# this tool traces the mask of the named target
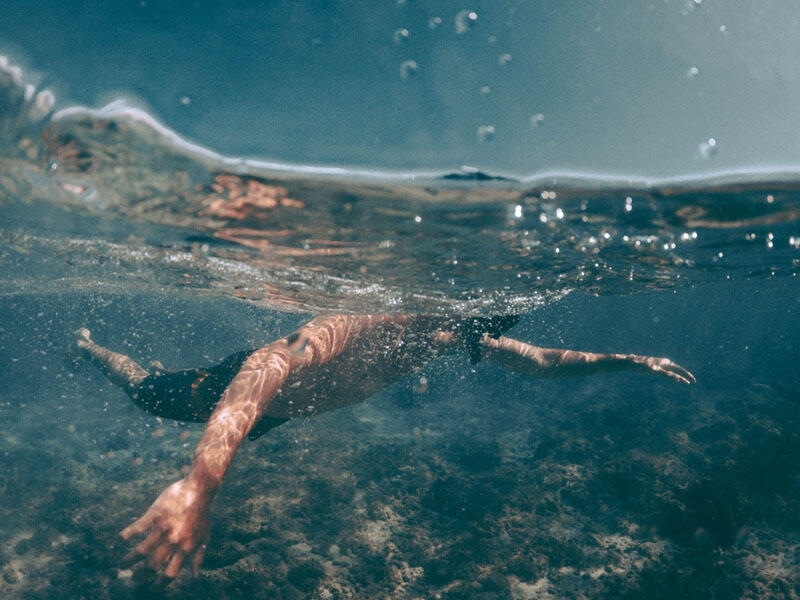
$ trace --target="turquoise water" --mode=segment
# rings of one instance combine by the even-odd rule
[[[359,406],[284,425],[241,449],[213,508],[211,544],[199,579],[184,574],[160,595],[167,597],[261,598],[434,597],[536,598],[789,597],[798,596],[798,339],[800,231],[796,177],[780,171],[676,180],[567,177],[485,179],[473,173],[325,170],[234,160],[188,144],[147,114],[129,109],[51,111],[46,96],[25,95],[19,78],[3,73],[0,122],[0,356],[5,384],[0,401],[0,591],[14,598],[150,597],[152,573],[119,567],[129,545],[117,536],[188,463],[202,427],[152,418],[135,408],[123,393],[67,351],[75,328],[88,325],[98,341],[146,363],[157,359],[170,369],[210,364],[235,351],[267,343],[319,312],[397,310],[451,314],[521,314],[512,336],[541,345],[669,356],[693,371],[699,382],[690,388],[626,372],[575,380],[533,380],[459,355],[443,358]]]
[[[17,57],[66,103],[100,106],[122,95],[194,141],[224,153],[306,164],[423,170],[457,168],[464,164],[518,176],[553,171],[669,177],[754,168],[797,168],[800,151],[800,120],[796,108],[800,82],[796,68],[798,15],[795,0],[774,0],[763,6],[742,0],[684,0],[579,2],[362,0],[302,3],[284,0],[213,3],[200,0],[109,3],[96,0],[35,3],[5,0],[0,21],[0,53]]]

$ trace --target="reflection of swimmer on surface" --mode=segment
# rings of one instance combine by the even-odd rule
[[[681,383],[695,383],[693,374],[668,359],[628,354],[604,354],[537,347],[501,335],[516,323],[517,317],[453,318],[389,314],[371,315],[340,315],[316,318],[289,335],[252,352],[239,352],[213,368],[149,373],[129,357],[94,344],[87,329],[77,331],[77,346],[116,384],[122,387],[138,406],[155,415],[186,421],[209,421],[194,453],[191,469],[186,477],[167,488],[140,519],[121,531],[124,538],[150,532],[124,559],[131,563],[146,558],[149,566],[168,580],[177,575],[186,557],[192,557],[193,572],[198,572],[209,537],[209,508],[236,450],[246,436],[255,437],[291,418],[316,414],[360,402],[438,356],[465,347],[473,363],[485,358],[525,374],[548,377],[580,375],[631,369],[664,375]]]

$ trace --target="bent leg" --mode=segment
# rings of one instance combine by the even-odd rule
[[[138,387],[144,379],[150,375],[147,371],[127,355],[112,351],[97,344],[91,338],[89,329],[81,328],[76,333],[76,338],[75,346],[81,350],[112,382],[128,392]]]
[[[75,345],[116,385],[122,388],[138,407],[153,415],[180,421],[197,422],[207,421],[224,391],[252,351],[245,351],[233,354],[218,365],[205,369],[186,369],[174,371],[166,371],[162,368],[151,374],[128,356],[105,348],[92,341],[88,329],[82,328],[76,332],[77,339]],[[256,437],[283,420],[275,422],[266,422],[258,429]]]
[[[502,336],[494,338],[484,334],[481,343],[483,356],[492,361],[517,371],[534,376],[543,377],[562,377],[583,375],[622,370],[641,370],[666,376],[676,381],[687,384],[695,383],[696,379],[688,370],[668,359],[630,354],[605,354],[561,349],[543,348]]]

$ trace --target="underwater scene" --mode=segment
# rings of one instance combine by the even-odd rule
[[[98,108],[62,101],[8,58],[0,58],[0,451],[0,597],[17,599],[72,598],[509,598],[517,600],[572,598],[799,598],[800,587],[800,171],[783,168],[676,170],[678,176],[636,177],[550,169],[522,176],[480,160],[495,130],[483,130],[473,166],[449,168],[423,155],[424,168],[409,168],[406,159],[323,164],[337,149],[300,164],[246,157],[169,127],[144,108],[120,101]],[[202,508],[149,513],[180,483],[203,481],[185,495],[208,499]],[[424,27],[474,31],[487,11],[452,9],[446,23],[423,20]],[[159,376],[190,372],[184,392],[191,401],[211,388],[203,409],[168,405],[181,395]],[[717,155],[716,138],[700,135],[695,166]],[[271,360],[286,360],[286,379],[247,378],[275,367]],[[232,447],[219,479],[206,455]],[[396,77],[425,77],[422,59]],[[409,31],[393,30],[392,46],[404,44]],[[316,336],[315,323],[330,333],[328,348]],[[710,2],[681,3],[689,15]],[[264,347],[277,349],[259,364],[255,358]],[[148,406],[148,389],[165,393]]]

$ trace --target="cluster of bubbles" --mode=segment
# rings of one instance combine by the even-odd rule
[[[461,35],[469,32],[474,26],[478,19],[478,15],[476,11],[469,9],[462,9],[455,14],[454,21],[454,29],[457,35]],[[393,42],[398,45],[403,44],[409,40],[411,33],[409,29],[404,27],[399,27],[394,30],[392,36]],[[428,20],[427,25],[430,30],[438,29],[444,22],[442,16],[433,16]],[[401,62],[401,76],[408,77],[408,65],[413,63],[416,66],[416,61],[408,59]],[[508,54],[503,54],[499,60],[501,64],[505,64],[512,57]],[[397,2],[402,5],[406,2]]]
[[[480,15],[474,10],[468,8],[457,11],[453,19],[453,31],[458,35],[468,34],[477,24]],[[407,80],[416,76],[420,70],[420,66],[418,62],[410,57],[400,61],[398,70],[401,79]],[[487,142],[494,138],[496,131],[494,124],[487,123],[476,126],[476,137],[479,142]],[[407,27],[396,27],[392,34],[393,43],[398,46],[406,44],[413,34]],[[435,30],[443,26],[445,20],[439,15],[428,18],[427,25],[428,29]],[[545,117],[543,113],[534,113],[529,118],[529,124],[533,129],[544,123]],[[513,58],[511,53],[503,52],[498,55],[497,62],[500,67],[506,66]],[[482,85],[478,91],[483,97],[492,94],[492,88],[488,85]],[[497,37],[493,35],[488,38],[489,43],[497,42]],[[406,0],[398,0],[398,5],[406,5]]]

